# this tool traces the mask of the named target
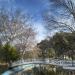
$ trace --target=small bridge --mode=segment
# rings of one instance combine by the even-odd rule
[[[68,60],[64,60],[54,59],[50,59],[46,58],[48,59],[32,59],[24,60],[20,60],[11,64],[13,65],[11,67],[21,66],[22,65],[35,64],[41,64],[39,65],[43,64],[50,65],[48,64],[58,66],[64,68],[62,69],[66,69],[75,70],[75,61]]]

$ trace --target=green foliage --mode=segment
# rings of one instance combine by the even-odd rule
[[[44,40],[42,41],[36,45],[41,49],[41,54],[43,55],[41,55],[43,58],[48,57],[49,47],[50,49],[50,44],[48,40]]]
[[[54,58],[55,56],[55,50],[53,48],[49,48],[47,54],[48,57],[50,58]]]
[[[20,54],[19,53],[16,49],[16,48],[12,46],[8,43],[6,43],[6,44],[1,47],[3,48],[0,48],[0,54],[1,60],[8,63],[18,60],[20,58]]]
[[[62,55],[65,51],[69,49],[69,45],[68,41],[65,37],[64,34],[60,33],[57,33],[57,34],[53,36],[52,41],[53,39],[52,44],[53,42],[53,47],[55,50],[57,56],[58,56]]]
[[[72,33],[62,32],[60,33],[55,33],[57,34],[52,37],[54,38],[51,38],[52,42],[52,45],[55,50],[57,57],[61,56],[62,55],[66,55],[72,58],[73,59],[75,51],[75,33],[74,32]]]
[[[37,46],[41,49],[42,55],[44,57],[50,57],[48,58],[52,57],[50,58],[57,57],[61,57],[65,55],[72,58],[73,59],[75,59],[75,54],[74,56],[75,50],[75,32],[70,33],[68,32],[59,32],[61,33],[56,33],[53,37],[48,40],[44,40],[40,42]]]

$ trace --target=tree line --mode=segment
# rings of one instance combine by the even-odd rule
[[[75,50],[75,31],[74,33],[64,32],[60,32],[58,33],[57,33],[52,37],[42,41],[36,45],[38,46],[36,47],[39,47],[41,51],[41,56],[44,58],[56,58],[63,59],[74,60],[75,58],[75,54],[74,56]]]

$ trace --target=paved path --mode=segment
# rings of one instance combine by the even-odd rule
[[[62,69],[68,69],[75,70],[75,61],[73,61],[73,65],[71,60],[65,60],[53,59],[31,59],[33,60],[27,59],[29,60],[20,60],[16,62],[12,63],[12,67],[24,65],[31,64],[49,64],[57,66],[60,66],[64,68]]]

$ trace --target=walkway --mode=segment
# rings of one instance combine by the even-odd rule
[[[33,60],[27,59],[29,60],[20,60],[16,62],[12,63],[12,67],[24,65],[31,64],[49,64],[57,66],[60,66],[64,68],[62,69],[68,69],[75,70],[75,61],[72,62],[71,60],[65,60],[53,59],[31,59]],[[72,65],[72,63],[73,63],[73,64]]]

